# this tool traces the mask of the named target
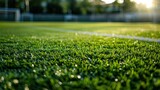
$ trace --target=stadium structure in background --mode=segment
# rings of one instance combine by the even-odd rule
[[[89,1],[91,0],[81,0],[81,2],[78,0],[23,0],[4,0],[0,1],[0,21],[90,21],[95,22],[93,21],[113,22],[160,22],[160,1],[158,0],[154,0],[154,8],[150,9],[140,9],[141,7],[136,8],[134,2],[131,2],[134,0],[116,0],[112,3],[107,4],[102,1],[104,0],[92,0],[92,2]],[[120,3],[119,2],[119,1],[124,1]]]

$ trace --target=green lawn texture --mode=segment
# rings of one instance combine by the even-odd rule
[[[84,35],[83,34],[54,31],[54,29],[58,28],[66,30],[84,31],[104,33],[128,35],[160,39],[160,24],[142,23],[82,23],[74,22],[76,23],[48,22],[50,23],[44,22],[39,23],[37,22],[28,23],[30,22],[21,23],[5,22],[1,22],[0,25],[0,90],[22,90],[26,89],[33,90],[66,90],[70,89],[81,90],[128,90],[132,89],[139,90],[158,90],[160,87],[160,44],[155,42],[147,42],[135,40],[104,37],[100,36]],[[53,28],[53,30],[41,29],[35,27],[40,27]]]

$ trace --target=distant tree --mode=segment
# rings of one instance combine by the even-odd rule
[[[92,13],[95,14],[105,13],[105,4],[104,6],[105,3],[101,0],[92,0],[91,5],[92,3]]]
[[[77,14],[82,14],[83,15],[92,13],[91,12],[91,7],[90,9],[91,5],[90,0],[62,0],[61,5],[63,9],[64,14],[68,13]]]
[[[8,4],[7,2],[8,6],[8,8],[16,8],[16,4],[17,0],[8,0]],[[0,0],[0,7],[3,7],[4,9],[6,2],[6,0]]]
[[[30,0],[30,12],[33,13],[42,13],[43,11],[43,9],[41,5],[42,0]]]
[[[79,4],[77,3],[80,3],[76,0],[68,0],[69,5],[68,12],[68,13],[77,14],[81,14],[81,12],[80,8],[81,8]]]
[[[18,8],[22,11],[20,12],[24,12],[24,8],[25,8],[24,4],[24,0],[8,0],[7,7],[10,8]],[[0,0],[0,8],[5,8],[6,6],[6,0]],[[23,3],[23,4],[22,5],[22,3]]]
[[[125,12],[129,12],[134,11],[136,10],[135,5],[135,3],[130,0],[124,0],[124,3],[122,4],[118,3],[118,0],[116,0],[111,4],[107,5],[101,0],[30,0],[30,13],[36,14],[37,13],[42,13],[59,14],[67,14],[65,13],[79,14],[83,15],[90,14],[99,14],[106,13],[109,7],[110,13],[116,13],[121,11],[122,9]],[[11,8],[18,8],[22,11],[20,12],[26,12],[25,1],[26,0],[9,0],[8,7]],[[0,0],[0,7],[5,7],[5,0]],[[157,1],[159,0],[154,0]]]
[[[16,8],[16,0],[8,0],[8,7],[11,8]]]
[[[86,14],[91,14],[92,10],[91,12],[91,6],[92,6],[90,2],[88,1],[90,0],[82,0],[82,2],[80,2],[80,6],[81,14],[85,15]]]
[[[0,0],[0,7],[3,8],[5,7],[5,3],[4,0]]]
[[[133,2],[130,0],[124,0],[124,2],[122,8],[124,12],[131,12],[136,11],[135,2]]]
[[[67,14],[68,13],[69,5],[68,1],[66,0],[61,0],[61,3],[60,4],[63,10],[63,14]]]
[[[118,4],[118,0],[115,0],[112,4],[112,9],[113,7],[112,13],[120,13],[122,8],[122,6],[119,2]]]
[[[61,1],[59,0],[53,0],[49,2],[48,1],[47,8],[47,13],[59,14],[63,14],[63,9],[61,5]]]

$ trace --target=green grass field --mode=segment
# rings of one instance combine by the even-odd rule
[[[63,89],[88,90],[128,90],[132,89],[139,90],[156,90],[160,89],[160,44],[155,42],[149,42],[127,39],[112,38],[99,36],[89,35],[67,32],[67,30],[84,31],[104,33],[137,36],[160,39],[160,24],[142,23],[76,23],[72,23],[52,22],[48,23],[44,22],[39,23],[37,22],[31,23],[27,22],[23,23],[5,22],[0,22],[0,90],[59,90]],[[63,29],[63,31],[58,31],[59,29]]]

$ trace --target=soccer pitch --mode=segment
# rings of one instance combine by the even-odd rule
[[[56,22],[28,22],[22,23],[4,22],[0,22],[0,90],[56,90],[66,89],[85,90],[116,90],[128,90],[133,89],[158,90],[160,87],[160,43],[154,42],[143,41],[132,39],[128,39],[109,37],[98,35],[99,34],[114,34],[119,35],[143,37],[153,39],[160,39],[160,24],[144,23],[82,23],[74,22],[76,23]],[[96,33],[97,35],[86,34],[82,33],[85,32]]]

